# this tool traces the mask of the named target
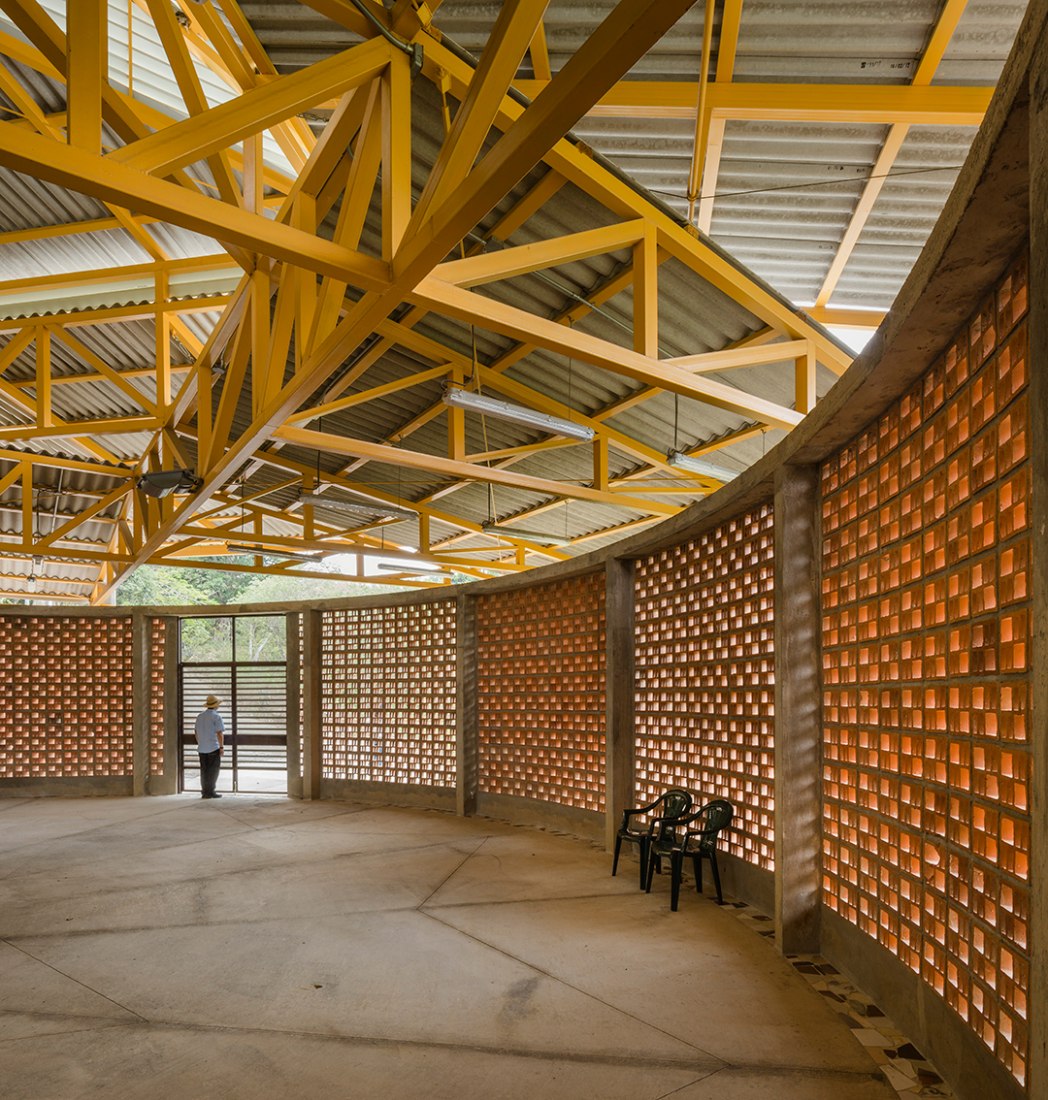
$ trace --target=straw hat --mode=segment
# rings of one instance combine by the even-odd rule
[[[209,695],[206,700],[206,708],[212,709],[221,705],[221,701],[216,695]]]

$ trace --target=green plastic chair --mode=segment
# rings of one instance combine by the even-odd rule
[[[659,838],[691,809],[693,800],[691,794],[683,789],[674,788],[668,790],[652,803],[623,811],[622,819],[615,841],[612,876],[616,875],[620,852],[623,841],[637,845],[639,849],[640,867],[639,889],[645,888],[649,848],[654,838]],[[631,818],[649,814],[648,824],[632,824]]]
[[[678,819],[672,828],[665,830],[660,836],[653,838],[649,847],[645,890],[650,893],[653,875],[657,869],[661,873],[661,860],[669,858],[671,870],[671,911],[677,911],[684,859],[690,857],[693,865],[697,892],[702,894],[702,860],[710,860],[718,903],[724,904],[716,850],[718,834],[730,825],[734,815],[733,805],[726,800],[714,800],[697,810],[694,814]]]

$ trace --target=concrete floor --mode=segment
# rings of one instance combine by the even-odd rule
[[[628,1100],[887,1100],[894,1095],[836,1013],[768,945],[712,900],[685,892],[679,913],[670,914],[665,881],[649,897],[637,891],[634,861],[612,880],[609,858],[584,841],[528,829],[431,812],[238,796],[210,802],[188,795],[153,799],[0,801],[0,1093],[4,1100],[374,1098],[393,1100]]]

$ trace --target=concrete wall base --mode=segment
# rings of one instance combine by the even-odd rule
[[[43,778],[0,778],[0,798],[37,797],[117,797],[133,795],[133,780],[131,776],[121,777],[65,777]]]
[[[318,797],[325,800],[360,801],[400,805],[423,808],[431,808],[455,811],[455,789],[418,786],[407,784],[321,779]]]
[[[822,955],[868,995],[933,1063],[955,1092],[959,1100],[1022,1100],[1028,1095],[995,1058],[991,1051],[973,1038],[972,1030],[932,989],[898,959],[839,915],[824,907],[822,915]]]
[[[476,814],[516,824],[548,827],[561,830],[604,845],[605,814],[537,800],[504,795],[478,794]]]

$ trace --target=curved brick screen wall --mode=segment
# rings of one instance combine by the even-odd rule
[[[1031,766],[1026,718],[1030,695],[1029,511],[1031,472],[1028,457],[1026,261],[1022,258],[916,386],[823,467],[824,837],[824,902],[902,960],[944,998],[1021,1083],[1027,1058],[1029,785]]]
[[[635,781],[638,800],[646,804],[669,786],[684,786],[702,800],[725,797],[735,804],[736,817],[724,847],[733,854],[763,868],[774,868],[774,552],[773,511],[770,503],[731,520],[692,540],[659,550],[636,563]]]
[[[603,572],[479,599],[477,617],[478,654],[477,658],[479,785],[482,792],[521,796],[588,810],[603,811],[605,783],[605,582]]]
[[[323,776],[328,779],[399,783],[444,788],[456,786],[456,606],[452,600],[401,606],[324,611],[322,619]]]
[[[0,779],[130,776],[132,768],[131,618],[97,618],[0,616]]]
[[[168,623],[164,618],[150,618],[148,622],[149,638],[149,775],[156,777],[164,776],[165,756],[164,752],[165,724],[164,708],[165,702],[165,676],[166,670],[165,657]]]

